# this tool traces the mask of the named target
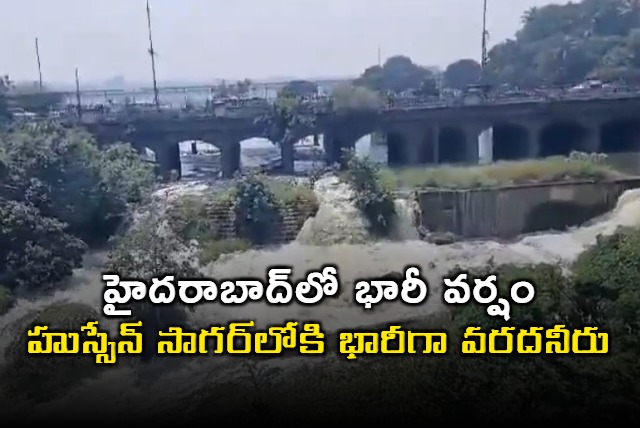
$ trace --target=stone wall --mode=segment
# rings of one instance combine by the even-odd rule
[[[278,217],[274,220],[273,227],[275,238],[272,244],[284,244],[295,240],[302,227],[307,219],[314,216],[317,211],[317,207],[300,202],[294,205],[288,206],[281,209]],[[234,239],[238,238],[235,222],[235,215],[232,202],[221,203],[217,202],[209,205],[207,209],[209,216],[217,226],[217,233],[220,239]]]
[[[459,236],[467,238],[512,238],[521,234],[547,230],[564,230],[569,227],[582,224],[613,209],[620,195],[626,190],[640,187],[640,178],[634,178],[601,183],[581,181],[508,186],[484,189],[456,190],[425,190],[418,193],[417,197],[422,213],[421,225],[430,231],[445,232],[452,232]]]

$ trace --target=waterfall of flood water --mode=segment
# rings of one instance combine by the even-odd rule
[[[418,230],[416,224],[416,215],[420,209],[416,201],[412,198],[406,197],[408,198],[399,198],[394,201],[396,212],[396,220],[394,224],[393,237],[396,240],[418,240],[419,238]]]
[[[479,162],[481,164],[487,164],[493,162],[493,126],[481,132],[478,138]]]
[[[273,265],[291,265],[296,279],[325,264],[338,265],[341,282],[341,296],[313,306],[298,305],[272,306],[262,303],[252,303],[240,306],[223,306],[217,303],[200,305],[188,316],[195,326],[219,325],[234,320],[255,320],[258,328],[288,320],[314,320],[322,323],[325,331],[398,321],[425,315],[442,309],[440,284],[443,275],[456,265],[467,267],[485,265],[491,258],[497,263],[522,263],[559,262],[568,263],[588,245],[592,244],[598,234],[610,234],[619,226],[640,226],[640,189],[628,191],[621,196],[615,209],[607,216],[594,224],[563,233],[530,236],[510,244],[487,241],[464,242],[439,246],[416,240],[354,244],[342,243],[320,246],[310,243],[317,240],[331,243],[330,234],[365,240],[365,222],[348,203],[347,190],[334,180],[328,178],[317,185],[321,203],[319,217],[305,225],[298,241],[274,249],[254,250],[224,257],[206,269],[204,274],[215,278],[252,277],[264,278],[266,270]],[[215,370],[217,380],[225,381],[238,375],[242,369],[237,359],[221,356],[213,358],[194,358],[190,363],[182,363],[178,372],[169,372],[156,366],[154,377],[157,387],[151,390],[141,388],[136,381],[140,369],[124,365],[111,368],[101,377],[87,381],[49,403],[36,406],[25,404],[25,415],[37,414],[38,409],[64,405],[82,408],[98,397],[111,396],[110,406],[116,406],[124,414],[142,414],[158,406],[189,396],[196,387],[213,382],[208,375]],[[377,276],[393,271],[401,271],[408,265],[418,265],[430,286],[430,299],[422,305],[410,306],[394,302],[379,305],[371,310],[365,310],[353,302],[353,282],[360,278]],[[72,288],[35,301],[20,300],[13,309],[0,318],[0,352],[5,350],[9,333],[5,327],[27,313],[57,301],[71,301],[89,304],[101,313],[102,291],[100,254],[93,254],[94,262],[75,272]],[[100,408],[92,409],[99,418]],[[350,241],[344,237],[333,242]]]
[[[353,204],[354,193],[348,185],[340,181],[338,177],[328,176],[320,179],[316,182],[314,187],[320,206],[316,216],[307,220],[300,231],[296,240],[299,244],[314,245],[330,245],[342,243],[349,243],[353,244],[364,243],[369,240],[368,223],[359,210]]]

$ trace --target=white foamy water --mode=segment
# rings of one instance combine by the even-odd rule
[[[290,320],[321,321],[326,332],[419,317],[442,309],[440,282],[443,275],[456,265],[469,267],[485,265],[491,258],[495,263],[529,263],[552,262],[570,263],[585,247],[595,242],[597,234],[612,234],[618,226],[640,226],[640,189],[624,192],[613,212],[591,225],[563,233],[530,236],[509,244],[488,241],[463,242],[440,246],[416,240],[367,243],[366,222],[349,202],[352,196],[349,189],[329,176],[318,181],[316,187],[321,203],[319,215],[306,223],[297,241],[271,250],[255,250],[223,257],[216,263],[206,268],[204,274],[215,278],[250,277],[264,278],[267,269],[273,265],[291,265],[297,278],[328,263],[339,267],[342,295],[315,306],[292,305],[276,307],[256,302],[242,306],[202,305],[189,315],[196,326],[220,325],[232,320],[255,320],[258,327]],[[195,387],[211,381],[205,375],[215,371],[217,380],[235,376],[243,369],[237,360],[217,356],[196,358],[190,364],[183,364],[178,372],[167,372],[161,369],[153,374],[158,386],[152,391],[140,389],[135,382],[141,369],[116,367],[100,378],[88,381],[52,403],[40,405],[40,409],[63,404],[79,406],[90,397],[114,394],[111,404],[119,406],[122,412],[144,412],[190,394]],[[401,271],[408,265],[418,265],[430,286],[430,297],[426,303],[413,307],[397,303],[381,304],[368,311],[353,302],[353,284],[357,279],[382,275],[394,271]],[[35,302],[19,301],[15,308],[0,319],[0,327],[4,327],[28,312],[56,301],[70,301],[86,303],[101,311],[100,263],[94,261],[93,265],[77,272],[72,289]],[[396,203],[402,213],[401,230],[409,230],[411,209],[404,200]],[[0,347],[5,348],[8,338],[6,331],[0,336]],[[143,397],[148,403],[148,408],[140,407]],[[116,390],[115,379],[120,381]],[[278,364],[273,360],[265,364]],[[36,407],[29,407],[31,413]]]

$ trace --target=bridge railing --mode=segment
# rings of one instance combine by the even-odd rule
[[[470,105],[512,105],[530,103],[640,98],[640,89],[631,87],[617,87],[582,90],[560,89],[548,89],[529,91],[496,92],[485,94],[466,94],[466,96],[449,97],[419,96],[387,96],[382,110],[430,109],[449,108]],[[118,106],[108,105],[82,106],[84,120],[118,121],[135,117],[161,116],[168,118],[197,117],[231,117],[235,118],[252,117],[268,113],[273,108],[273,104],[262,100],[249,99],[245,100],[239,99],[205,106],[163,105],[159,112],[154,105],[132,105]],[[324,96],[305,99],[299,106],[308,114],[331,111],[332,98]],[[43,118],[62,118],[66,119],[77,118],[77,107],[69,104],[66,108]]]

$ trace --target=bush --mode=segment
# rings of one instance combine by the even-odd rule
[[[69,232],[89,243],[99,243],[113,234],[128,211],[127,203],[139,201],[153,181],[149,167],[129,146],[115,145],[102,152],[98,148],[96,141],[87,133],[76,129],[67,129],[51,123],[39,124],[27,123],[1,135],[3,158],[8,170],[0,190],[0,194],[9,199],[24,202],[37,208],[44,216],[55,218],[69,225]]]
[[[237,236],[241,239],[245,239],[255,245],[263,245],[271,242],[274,234],[274,227],[278,222],[280,205],[266,183],[266,179],[262,176],[258,174],[251,174],[242,178],[236,183],[234,208]]]
[[[38,209],[25,203],[0,199],[0,266],[0,282],[12,290],[34,290],[53,285],[71,275],[74,268],[80,267],[86,246],[83,242],[68,233],[68,227],[56,219],[43,216]]]
[[[141,203],[145,198],[149,189],[155,184],[156,180],[153,164],[143,161],[138,153],[131,145],[121,143],[108,146],[105,150],[100,153],[100,170],[101,176],[104,181],[109,192],[118,196],[128,203]]]
[[[155,277],[161,277],[165,275],[172,275],[184,277],[195,277],[198,273],[187,256],[180,257],[181,253],[187,255],[188,249],[159,217],[153,213],[144,218],[124,235],[112,238],[113,247],[109,254],[105,267],[106,271],[111,271],[128,278],[136,278],[148,281]]]
[[[172,229],[183,242],[187,243],[192,240],[205,241],[219,239],[220,235],[219,226],[211,216],[210,207],[217,204],[224,205],[226,201],[219,202],[214,199],[215,195],[185,195],[172,202],[167,209],[166,213],[168,221]],[[227,203],[231,206],[231,202]]]
[[[580,297],[580,310],[592,319],[594,323],[602,325],[616,335],[618,345],[623,351],[640,350],[638,335],[640,331],[640,291],[637,280],[640,276],[640,229],[621,229],[609,237],[599,236],[596,243],[580,255],[573,266],[575,288]]]
[[[194,265],[195,255],[190,252],[179,239],[159,217],[152,213],[135,225],[126,235],[116,237],[112,239],[114,245],[108,256],[105,266],[105,271],[117,274],[122,278],[151,282],[151,278],[160,278],[169,275],[179,278],[192,278],[200,276],[198,270]],[[145,336],[143,358],[145,362],[154,355],[156,332],[169,326],[182,325],[187,326],[188,317],[185,311],[186,307],[182,304],[157,306],[147,300],[130,304],[133,319],[143,321],[143,332]]]
[[[343,175],[343,179],[350,185],[355,193],[356,205],[369,221],[370,233],[376,236],[387,237],[390,233],[397,215],[395,206],[393,190],[385,186],[383,183],[379,168],[370,158],[359,158],[351,154],[347,154],[347,168]]]
[[[317,197],[313,190],[307,186],[300,183],[287,181],[279,181],[273,180],[268,183],[268,187],[273,194],[275,199],[280,207],[305,208],[312,212],[317,211],[319,204]]]

